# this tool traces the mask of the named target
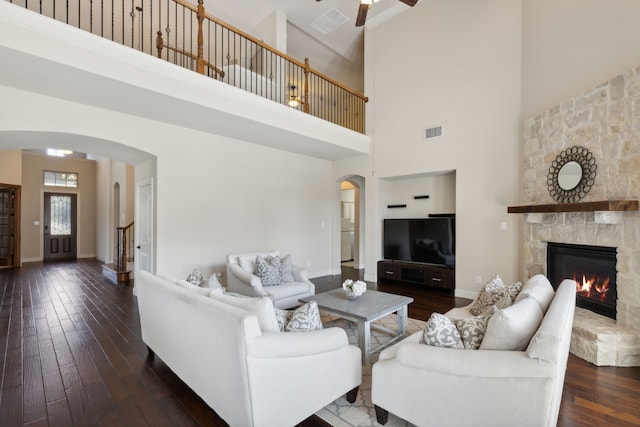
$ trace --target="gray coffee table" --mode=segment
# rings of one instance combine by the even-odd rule
[[[362,352],[362,360],[364,365],[369,363],[371,354],[384,348],[406,336],[408,316],[408,304],[412,303],[414,298],[371,290],[368,290],[356,300],[348,300],[342,288],[303,298],[298,301],[305,303],[315,300],[321,310],[358,323],[358,345]],[[391,333],[395,336],[391,341],[374,349],[370,348],[371,321],[372,322],[395,312],[397,312],[397,331],[392,331],[386,328],[379,328]]]

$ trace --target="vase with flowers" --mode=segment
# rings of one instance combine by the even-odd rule
[[[342,287],[346,295],[349,300],[354,300],[360,297],[364,293],[366,292],[366,282],[358,280],[354,281],[350,279],[348,279],[343,282]]]

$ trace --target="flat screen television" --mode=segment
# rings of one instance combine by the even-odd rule
[[[383,255],[385,259],[390,260],[416,262],[450,266],[455,266],[455,216],[450,216],[410,219],[384,219],[383,226]]]

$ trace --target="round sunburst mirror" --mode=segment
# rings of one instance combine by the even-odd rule
[[[597,164],[593,155],[589,150],[584,147],[578,146],[573,146],[560,153],[552,163],[547,176],[548,189],[552,197],[559,203],[574,203],[584,198],[594,184],[596,175]]]

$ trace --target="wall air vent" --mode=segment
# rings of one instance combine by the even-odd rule
[[[433,138],[435,137],[442,136],[442,126],[436,126],[438,127],[433,127],[425,129],[425,139]]]

